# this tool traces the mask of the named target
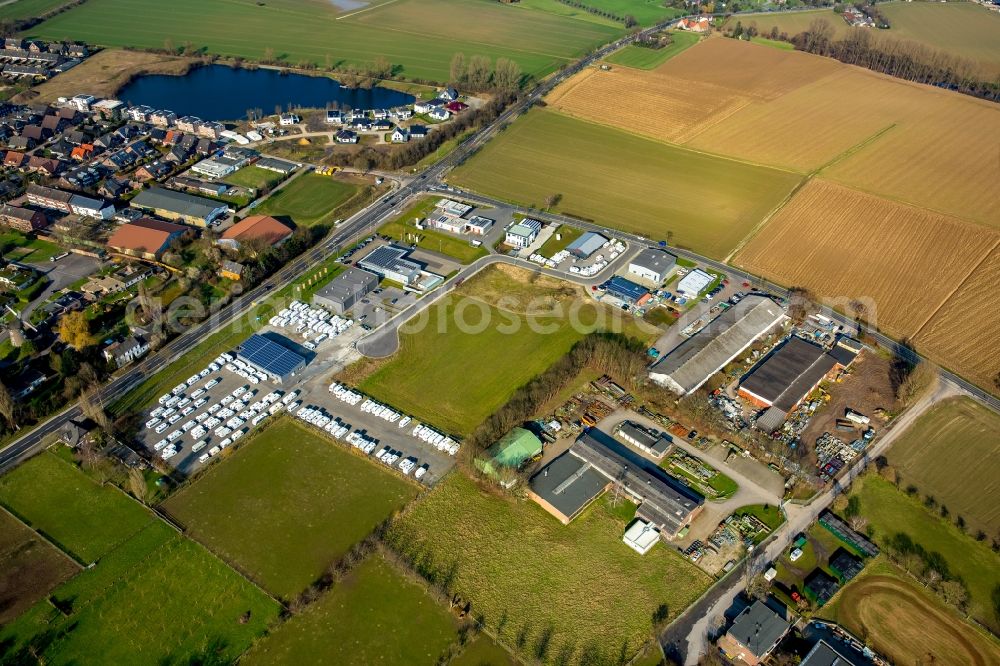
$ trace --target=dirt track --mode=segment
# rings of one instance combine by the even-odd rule
[[[860,637],[870,639],[876,650],[891,657],[899,665],[930,663],[966,664],[980,666],[998,663],[1000,651],[975,635],[975,630],[966,626],[956,617],[934,604],[929,604],[920,592],[910,587],[906,582],[890,576],[872,575],[857,581],[845,588],[838,603],[839,622]]]

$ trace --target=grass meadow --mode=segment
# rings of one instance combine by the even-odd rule
[[[983,666],[1000,662],[1000,648],[995,641],[966,623],[958,614],[881,556],[866,566],[865,570],[820,610],[820,616],[837,622],[862,639],[876,651],[902,666],[912,666],[937,662]]]
[[[57,585],[79,571],[80,567],[8,513],[0,511],[0,625],[9,622],[46,595]]]
[[[272,187],[281,182],[286,177],[277,172],[259,167],[255,165],[251,165],[240,169],[225,178],[225,182],[234,185],[257,189]]]
[[[231,663],[278,619],[279,605],[200,546],[178,534],[175,530],[157,519],[106,554],[93,568],[87,569],[54,591],[51,602],[41,601],[0,631],[0,643],[14,663],[134,664],[145,663]]]
[[[379,234],[387,235],[405,244],[411,244],[414,233],[418,238],[417,247],[447,255],[465,265],[489,254],[485,247],[472,247],[468,238],[462,238],[432,229],[417,230],[413,225],[415,218],[425,218],[434,208],[440,197],[428,197],[420,200],[403,213],[379,228]]]
[[[289,419],[278,420],[170,498],[161,507],[186,528],[187,532],[278,597],[293,599],[360,540],[416,495],[416,488]]]
[[[289,218],[298,226],[310,226],[331,221],[335,210],[344,205],[359,191],[359,187],[352,183],[326,176],[310,173],[300,176],[277,191],[254,209],[254,213]]]
[[[1000,619],[995,615],[991,595],[1000,582],[1000,555],[992,551],[988,542],[980,542],[960,530],[951,522],[941,518],[927,509],[918,497],[910,497],[887,481],[875,475],[866,475],[853,484],[851,494],[860,498],[860,513],[869,520],[877,543],[898,532],[907,534],[927,551],[940,553],[952,573],[962,579],[969,591],[969,609],[972,617],[995,629],[1000,626]]]
[[[557,211],[661,240],[672,231],[674,244],[717,259],[724,257],[762,220],[776,208],[801,179],[799,175],[704,154],[642,138],[617,129],[579,120],[548,110],[535,110],[524,116],[455,171],[450,179],[458,185],[523,204],[541,206],[548,196],[561,194]]]
[[[429,594],[423,583],[410,580],[376,553],[369,556],[320,599],[259,642],[240,662],[244,664],[293,665],[308,663],[353,664],[376,664],[387,666],[436,663],[457,638],[457,627],[446,607]]]
[[[629,314],[591,301],[571,284],[512,267],[490,266],[471,277],[455,292],[400,328],[400,348],[388,362],[380,363],[359,382],[360,390],[453,434],[466,435],[509,399],[515,390],[548,368],[586,334],[597,329],[613,330],[644,341],[659,331],[651,326],[641,327]],[[434,387],[434,400],[427,400],[428,387]]]
[[[290,65],[306,63],[322,66],[370,65],[383,56],[395,66],[397,74],[407,78],[447,82],[452,55],[457,52],[496,59],[504,56],[517,62],[525,73],[539,78],[595,47],[624,34],[624,27],[484,0],[402,0],[381,3],[357,12],[340,12],[333,3],[322,0],[270,0],[264,3],[211,0],[172,0],[169,4],[147,0],[92,0],[30,29],[30,36],[46,39],[76,39],[99,45],[163,49],[167,45],[178,47],[188,44],[194,50],[255,60],[270,56]]]
[[[642,557],[620,542],[626,521],[616,517],[604,498],[594,503],[566,527],[533,502],[485,493],[463,474],[453,473],[395,520],[387,538],[392,546],[412,561],[425,574],[472,603],[473,613],[508,645],[517,645],[528,660],[603,663],[630,658],[652,634],[652,614],[663,604],[674,618],[709,586],[709,577],[671,548],[659,544]]]
[[[153,514],[112,485],[101,486],[71,464],[45,451],[0,477],[0,503],[31,526],[44,534],[83,563],[92,563],[155,520]]]
[[[0,5],[0,19],[6,19],[19,20],[29,18],[37,17],[64,5],[67,4],[66,0],[17,0]]]
[[[914,484],[923,494],[932,493],[938,501],[947,505],[953,514],[963,516],[974,531],[981,529],[991,536],[1000,533],[1000,505],[994,502],[984,502],[983,497],[997,497],[1000,492],[1000,475],[995,465],[1000,458],[1000,415],[971,399],[964,397],[935,405],[918,419],[891,448],[888,454],[889,461],[900,473],[904,485]]]
[[[698,35],[688,32],[679,31],[671,33],[672,41],[670,45],[660,49],[653,49],[630,45],[614,53],[604,60],[610,63],[640,69],[654,69],[688,48],[698,43],[699,39]]]

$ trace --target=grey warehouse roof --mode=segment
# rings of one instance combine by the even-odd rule
[[[225,204],[177,191],[156,187],[141,192],[132,199],[132,205],[136,207],[167,210],[182,215],[194,217],[208,217],[221,208],[226,208]]]
[[[377,275],[358,268],[351,268],[335,278],[327,285],[318,291],[315,295],[337,302],[344,303],[357,294],[364,294],[377,286],[379,279]]]
[[[566,452],[548,464],[530,480],[530,486],[533,492],[568,518],[572,518],[604,490],[609,481],[589,464]]]
[[[572,254],[583,257],[588,257],[601,248],[609,240],[596,232],[587,232],[568,245],[566,249]]]
[[[672,269],[676,264],[676,256],[664,251],[652,248],[646,248],[636,255],[630,262],[630,264],[642,267],[662,275]]]
[[[667,384],[676,391],[686,394],[698,388],[711,376],[784,318],[784,309],[769,298],[762,296],[748,296],[712,321],[706,327],[665,355],[649,371],[654,380]]]
[[[793,335],[786,340],[753,367],[740,382],[740,387],[748,391],[783,411],[788,412],[834,367],[837,361],[820,346]]]

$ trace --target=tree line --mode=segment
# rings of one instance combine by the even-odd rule
[[[452,57],[450,64],[450,81],[454,86],[470,91],[509,93],[516,91],[522,87],[526,81],[520,67],[516,62],[504,57],[499,57],[494,64],[487,56],[477,55],[467,58],[463,52],[456,52]]]
[[[845,63],[862,67],[905,80],[937,86],[991,101],[1000,101],[1000,77],[984,81],[975,62],[916,42],[892,38],[883,38],[867,30],[852,30],[843,38],[834,40],[834,27],[822,19],[814,19],[807,30],[791,36],[774,28],[762,34],[754,23],[745,27],[739,20],[733,27],[726,30],[726,35],[735,38],[749,38],[759,35],[791,43],[798,50],[833,58]]]
[[[638,22],[634,16],[630,14],[621,15],[599,8],[590,6],[577,0],[557,0],[562,4],[583,10],[594,15],[621,23],[627,28],[632,28],[637,26]]]

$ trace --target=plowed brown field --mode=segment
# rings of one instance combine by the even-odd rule
[[[1000,346],[1000,320],[995,313],[1000,312],[1000,247],[996,247],[990,254],[971,274],[956,292],[936,313],[914,337],[917,349],[935,359],[942,365],[959,373],[989,390],[997,391],[994,381],[1000,371],[1000,354],[996,353]]]
[[[953,218],[861,193],[817,178],[804,187],[737,255],[735,264],[785,285],[807,287],[835,307],[844,309],[853,298],[867,301],[870,322],[896,336],[913,336],[999,240],[997,232]],[[982,317],[982,306],[976,307]]]

